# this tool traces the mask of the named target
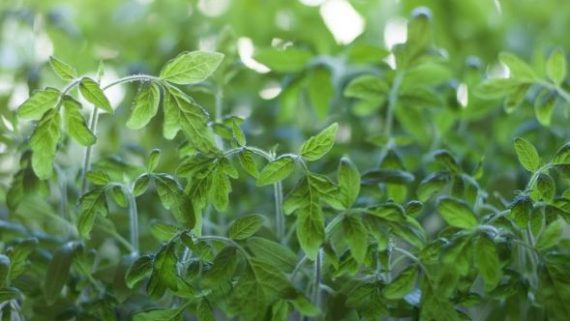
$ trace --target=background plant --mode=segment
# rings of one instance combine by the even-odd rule
[[[570,219],[568,102],[567,39],[563,33],[570,12],[556,1],[543,1],[539,9],[534,1],[466,1],[447,3],[438,1],[296,2],[238,0],[229,2],[136,1],[99,3],[50,1],[8,2],[1,4],[0,75],[1,99],[0,316],[11,320],[566,320],[570,298],[568,223]],[[326,21],[332,17],[339,23],[353,8],[367,27],[347,40]],[[406,33],[405,39],[389,40],[395,25]],[[335,17],[334,6],[341,3],[342,15]]]

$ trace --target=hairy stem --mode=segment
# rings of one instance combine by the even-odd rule
[[[389,93],[387,110],[384,128],[384,134],[387,138],[391,135],[393,124],[394,111],[396,106],[399,88],[403,77],[403,73],[397,72],[394,79],[392,86]]]
[[[320,248],[315,261],[315,277],[314,284],[313,301],[316,307],[317,306],[320,310],[321,304],[321,291],[320,287],[322,276],[322,262],[323,250],[321,249]]]

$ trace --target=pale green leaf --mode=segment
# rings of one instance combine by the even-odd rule
[[[554,82],[558,86],[562,84],[566,77],[567,73],[567,62],[564,51],[560,49],[555,49],[551,54],[548,59],[546,63],[546,73],[549,79]]]
[[[50,66],[56,75],[63,80],[68,81],[70,81],[77,77],[77,71],[71,66],[56,58],[52,56],[49,58],[49,62]]]
[[[366,255],[368,247],[368,243],[367,230],[363,223],[361,217],[354,215],[346,215],[342,222],[342,229],[344,237],[349,245],[353,258],[361,265],[364,261]]]
[[[47,179],[52,175],[53,167],[53,161],[55,157],[57,146],[60,136],[60,115],[56,110],[52,109],[44,115],[39,122],[32,135],[29,142],[32,152],[32,167],[36,175],[41,179]]]
[[[211,75],[218,67],[224,58],[223,54],[215,52],[197,51],[185,52],[180,54],[176,57],[168,62],[163,68],[160,73],[160,78],[169,82],[183,85],[197,83],[203,81]]]
[[[80,80],[79,87],[80,92],[84,98],[95,106],[95,107],[100,108],[106,112],[113,113],[113,110],[109,101],[100,87],[99,84],[92,79],[87,77],[85,77]]]
[[[94,145],[97,139],[93,133],[88,127],[86,121],[81,112],[81,105],[75,100],[68,96],[63,98],[64,114],[64,121],[67,132],[70,136],[80,144],[84,146]]]
[[[355,202],[359,194],[360,188],[360,180],[361,182],[360,174],[357,167],[352,163],[348,157],[342,157],[339,163],[338,170],[338,185],[340,194],[342,198],[342,202],[345,207],[348,208]]]
[[[308,161],[314,161],[319,159],[325,155],[333,147],[338,127],[338,123],[333,123],[328,127],[315,136],[311,137],[301,146],[299,154]]]
[[[517,155],[519,161],[524,168],[529,171],[532,172],[536,171],[540,165],[540,159],[537,151],[535,147],[531,143],[521,137],[517,137],[514,142],[515,151]]]
[[[17,113],[19,117],[28,119],[37,120],[41,118],[50,109],[55,107],[58,101],[60,94],[58,90],[51,88],[45,88],[47,89],[40,90],[33,92],[32,96],[25,101],[18,109]]]
[[[451,226],[464,229],[469,229],[474,227],[478,225],[477,219],[475,215],[471,209],[463,202],[456,199],[451,198],[447,197],[442,197],[438,202],[437,207],[438,211],[444,220]]]
[[[127,122],[127,126],[132,129],[139,129],[147,125],[149,122],[157,113],[160,101],[160,89],[154,84],[142,84],[134,100],[132,110],[129,118]]]

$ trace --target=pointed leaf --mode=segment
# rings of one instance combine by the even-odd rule
[[[256,233],[260,229],[264,222],[263,216],[255,214],[241,217],[235,220],[230,226],[228,230],[228,234],[229,238],[236,240],[240,240],[248,238]]]
[[[160,78],[167,81],[180,85],[197,83],[203,81],[211,75],[218,67],[224,58],[223,54],[215,52],[194,51],[192,52],[184,52],[168,62],[163,68],[160,73]]]
[[[113,114],[113,110],[109,101],[100,87],[99,84],[92,79],[87,77],[83,77],[79,84],[79,89],[82,96],[96,107]]]
[[[309,161],[314,161],[319,159],[325,155],[333,147],[338,127],[338,123],[334,123],[322,131],[317,135],[310,138],[301,146],[299,154],[304,158]]]
[[[147,125],[149,122],[157,113],[160,101],[160,89],[154,84],[144,83],[146,84],[141,85],[133,103],[133,107],[129,118],[127,122],[127,127],[134,129],[139,129]]]

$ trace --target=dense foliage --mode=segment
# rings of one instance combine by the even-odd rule
[[[567,125],[570,96],[567,57],[570,10],[558,1],[351,1],[180,1],[37,1],[3,1],[0,22],[0,311],[1,320],[272,320],[414,320],[431,321],[488,320],[567,320],[570,315],[570,130]],[[340,39],[327,21],[331,6],[343,4],[339,22],[352,9],[366,27],[355,39]],[[390,24],[405,30],[406,37],[390,44]]]

